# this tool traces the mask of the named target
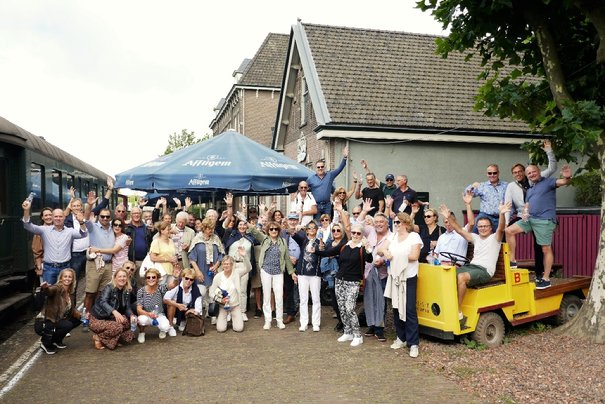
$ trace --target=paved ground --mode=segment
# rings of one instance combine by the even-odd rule
[[[388,348],[391,342],[382,343],[368,337],[362,346],[355,348],[335,340],[340,335],[332,330],[335,322],[325,308],[323,318],[325,325],[319,333],[298,331],[298,325],[291,324],[284,330],[273,328],[269,331],[262,330],[262,320],[250,319],[243,333],[236,334],[230,329],[224,334],[218,334],[211,325],[207,327],[207,335],[199,338],[180,336],[158,340],[157,331],[147,332],[147,342],[142,345],[135,342],[114,351],[93,349],[90,333],[84,333],[78,327],[66,341],[68,348],[53,355],[40,354],[39,348],[31,350],[37,358],[10,391],[6,391],[5,385],[16,372],[16,366],[8,374],[4,371],[29,347],[34,347],[36,336],[28,326],[0,347],[0,371],[6,374],[0,378],[0,388],[5,388],[0,395],[0,402],[26,402],[65,403],[86,401],[95,402],[185,402],[202,400],[212,402],[376,402],[380,403],[437,402],[465,403],[478,400],[457,388],[455,384],[429,370],[407,355],[407,348],[396,352]]]

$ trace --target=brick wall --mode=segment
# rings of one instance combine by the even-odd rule
[[[272,129],[275,124],[278,103],[279,101],[280,91],[274,90],[245,90],[243,103],[244,107],[244,111],[243,128],[241,133],[253,140],[267,147],[271,147],[273,134]]]

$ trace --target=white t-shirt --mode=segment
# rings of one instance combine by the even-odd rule
[[[290,207],[290,211],[298,214],[302,211],[309,211],[313,206],[317,204],[313,196],[310,192],[307,192],[306,196],[303,200],[299,192],[296,196],[295,200],[291,202]],[[301,226],[305,226],[313,219],[313,215],[303,215],[300,224]]]
[[[418,245],[422,248],[423,242],[418,233],[411,232],[406,239],[400,242],[397,233],[394,234],[389,246],[389,250],[393,257],[390,263],[391,270],[396,268],[401,271],[400,266],[406,266],[406,274],[405,278],[411,278],[418,275],[419,260],[410,262],[407,260],[413,246]]]
[[[487,271],[492,277],[494,274],[496,269],[496,265],[500,251],[501,244],[496,237],[496,233],[492,234],[483,240],[478,234],[470,233],[473,239],[474,249],[474,256],[470,264],[479,265],[487,269]]]

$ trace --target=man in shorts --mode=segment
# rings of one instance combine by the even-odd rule
[[[536,289],[546,289],[552,285],[549,278],[554,259],[554,255],[551,246],[553,233],[556,226],[556,188],[569,184],[572,178],[570,166],[564,165],[561,171],[562,178],[556,179],[551,177],[543,178],[538,167],[530,164],[526,169],[526,176],[532,184],[527,192],[526,201],[529,205],[529,219],[517,221],[506,229],[506,236],[510,249],[510,260],[515,262],[516,235],[522,232],[526,233],[532,231],[537,242],[542,247],[544,272],[543,278],[536,278]]]
[[[471,233],[457,223],[455,218],[447,206],[441,204],[440,211],[446,221],[447,219],[454,230],[470,243],[474,243],[474,249],[473,258],[469,264],[464,265],[457,270],[458,308],[461,327],[465,326],[466,319],[461,310],[462,305],[465,294],[468,287],[476,286],[489,282],[496,270],[496,265],[500,251],[500,244],[504,234],[505,224],[504,215],[511,209],[511,203],[506,204],[500,204],[498,208],[499,214],[498,226],[495,232],[492,232],[492,221],[487,217],[482,217],[477,220],[477,226],[478,234]]]

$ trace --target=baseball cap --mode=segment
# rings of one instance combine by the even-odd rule
[[[287,219],[294,219],[298,220],[299,219],[299,215],[298,214],[294,212],[290,212],[287,217]]]
[[[388,174],[385,176],[385,180],[394,180],[394,175],[392,174]]]

